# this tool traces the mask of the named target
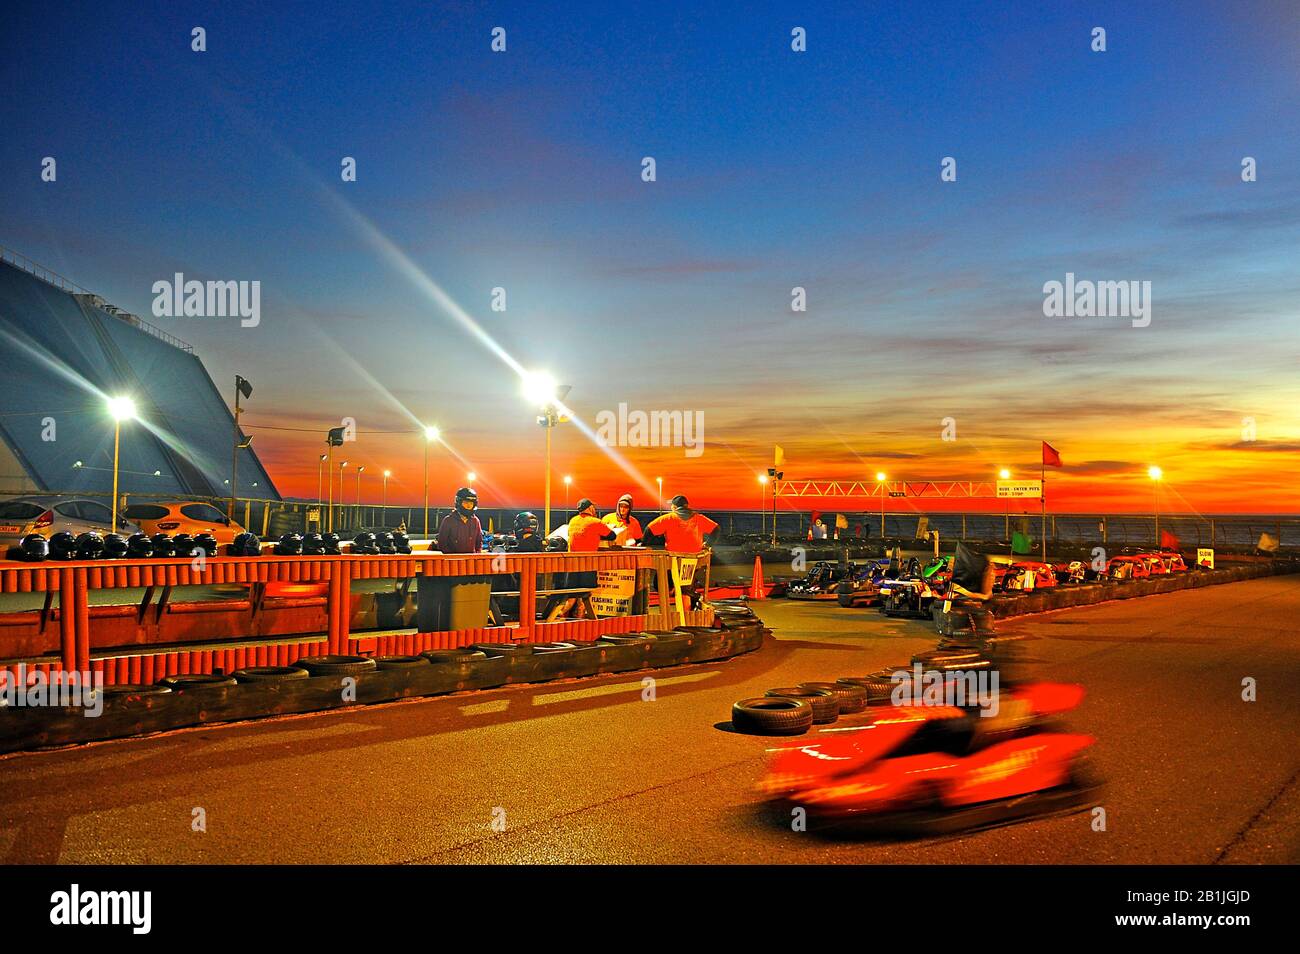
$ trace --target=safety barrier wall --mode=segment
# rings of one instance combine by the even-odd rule
[[[592,640],[602,635],[709,622],[701,612],[680,612],[671,597],[674,559],[698,558],[697,580],[707,596],[711,555],[624,550],[585,554],[380,555],[213,557],[201,562],[186,559],[102,561],[34,564],[0,560],[0,594],[43,593],[42,607],[0,615],[0,669],[51,674],[60,671],[102,673],[105,684],[150,683],[169,674],[231,672],[244,666],[288,665],[303,656],[330,654],[414,654],[427,649],[456,647],[478,642]],[[352,631],[352,581],[383,579],[485,577],[516,574],[519,579],[519,624],[443,632]],[[667,595],[651,613],[537,623],[538,575],[600,570],[635,570],[640,583],[651,573],[658,593]],[[248,584],[248,599],[173,603],[169,600],[175,587]],[[327,590],[322,598],[268,598],[267,585],[274,584],[320,584]],[[90,606],[90,590],[143,588],[139,603]]]

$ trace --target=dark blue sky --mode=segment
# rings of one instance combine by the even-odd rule
[[[536,499],[534,484],[512,474],[522,441],[537,441],[508,368],[450,317],[416,274],[435,282],[524,366],[553,368],[586,418],[617,404],[704,410],[710,450],[697,461],[654,449],[628,455],[637,471],[742,496],[779,442],[803,474],[867,470],[900,453],[917,472],[966,474],[1033,461],[1041,436],[1073,450],[1081,500],[1110,463],[1116,503],[1136,467],[1158,457],[1199,500],[1245,475],[1280,493],[1277,474],[1295,473],[1297,318],[1300,209],[1300,16],[1294,3],[826,4],[501,4],[220,4],[10,4],[0,45],[0,240],[148,319],[152,282],[172,276],[262,281],[263,323],[255,330],[217,319],[158,319],[167,330],[195,344],[221,386],[237,369],[258,384],[249,425],[322,427],[350,414],[365,434],[435,419],[478,472],[495,476],[500,495]],[[1153,281],[1153,325],[1059,323],[1042,317],[1042,285],[1071,271],[1095,279]],[[272,430],[258,444],[280,482],[314,484],[313,436]],[[601,454],[573,434],[556,464],[605,494],[618,489]],[[408,474],[419,446],[375,432],[357,453]],[[1263,441],[1248,453],[1234,448],[1243,415],[1256,417]],[[940,416],[963,422],[956,446],[936,445]],[[790,313],[792,286],[808,288],[808,313]],[[1258,158],[1259,182],[1240,182],[1241,157]],[[358,182],[340,182],[340,157],[357,158]],[[39,181],[44,155],[58,158],[58,183]],[[939,182],[942,157],[958,159],[958,182]],[[492,287],[507,288],[509,311],[488,310]],[[207,53],[190,51],[192,26],[207,28]],[[490,52],[490,30],[506,27],[508,52]],[[659,181],[641,182],[640,159],[655,156]],[[793,26],[808,29],[808,52],[790,51]],[[1107,29],[1107,52],[1089,50],[1091,27]]]

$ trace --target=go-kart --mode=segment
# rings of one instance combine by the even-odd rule
[[[837,585],[844,575],[838,564],[825,561],[821,561],[815,564],[803,579],[790,583],[785,594],[786,598],[800,600],[833,600],[837,598]]]
[[[1023,591],[1055,587],[1058,583],[1057,571],[1050,564],[1034,561],[1022,561],[1011,564],[1001,582],[1001,589],[1005,592]]]
[[[839,581],[836,587],[837,600],[840,606],[849,607],[856,605],[870,605],[879,599],[881,586],[886,580],[886,573],[889,567],[889,559],[869,561],[864,565],[856,567],[853,573]]]
[[[1076,811],[1093,803],[1099,784],[1087,767],[1086,756],[1094,741],[1090,736],[1066,732],[1053,723],[1054,717],[1077,706],[1084,693],[1080,686],[1055,683],[1031,683],[999,691],[996,714],[984,715],[975,706],[936,704],[872,706],[870,724],[823,734],[817,741],[776,749],[758,789],[774,800],[806,809],[810,823],[829,829],[879,834],[937,834],[1009,823],[1032,815]]]

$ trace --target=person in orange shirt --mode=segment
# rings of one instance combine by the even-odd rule
[[[647,533],[664,538],[666,550],[679,553],[697,553],[704,549],[704,537],[718,528],[718,524],[706,516],[692,511],[686,496],[678,495],[671,500],[672,512],[657,517],[646,526]]]
[[[616,534],[615,529],[598,518],[595,503],[588,498],[583,498],[578,502],[576,515],[568,523],[568,548],[570,553],[593,553],[598,551],[602,541],[613,539]],[[597,571],[592,571],[568,572],[564,587],[594,589],[597,584]],[[553,609],[547,615],[548,620],[570,615],[580,604],[576,597]]]
[[[615,530],[616,535],[611,542],[615,546],[632,546],[637,544],[642,536],[642,529],[638,520],[633,514],[633,497],[629,494],[624,494],[617,500],[616,511],[603,517],[603,522]]]

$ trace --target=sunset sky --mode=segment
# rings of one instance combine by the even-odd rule
[[[1195,512],[1294,512],[1300,463],[1300,10],[1293,1],[1230,3],[1067,3],[643,4],[610,14],[606,4],[398,4],[385,6],[134,4],[13,4],[0,43],[0,241],[192,343],[224,394],[238,372],[255,385],[244,422],[282,494],[315,497],[324,430],[351,416],[359,433],[343,453],[367,467],[368,499],[379,500],[379,473],[391,468],[390,501],[415,503],[421,492],[422,424],[438,424],[448,443],[431,451],[434,497],[445,502],[472,469],[485,507],[541,504],[543,435],[512,366],[546,370],[572,388],[568,404],[590,427],[603,409],[702,411],[705,449],[618,447],[622,468],[571,423],[555,429],[555,475],[607,508],[627,489],[652,508],[656,476],[703,507],[755,507],[775,443],[785,447],[787,477],[990,478],[1000,467],[1037,477],[1040,439],[1059,448],[1067,466],[1051,474],[1053,510],[1150,510],[1149,463],[1165,469],[1162,510]],[[151,286],[173,276],[261,281],[262,322],[254,329],[228,318],[153,318]],[[1153,304],[1149,328],[1121,318],[1045,318],[1042,286],[1069,273],[1093,281],[1151,281]],[[41,157],[58,157],[58,183],[40,181]],[[190,50],[191,27],[207,29],[207,52]],[[357,182],[340,181],[342,157],[356,157]],[[490,51],[492,27],[507,29],[507,52]],[[791,51],[792,28],[807,29],[807,53]],[[957,181],[939,180],[945,156],[957,159]],[[793,287],[806,288],[807,312],[791,311]],[[1106,52],[1089,49],[1094,26],[1106,28]],[[1258,181],[1242,182],[1242,158],[1256,159]],[[644,156],[655,157],[657,182],[641,181]],[[496,286],[506,289],[507,311],[489,307]],[[943,418],[956,420],[956,441],[942,441]]]

